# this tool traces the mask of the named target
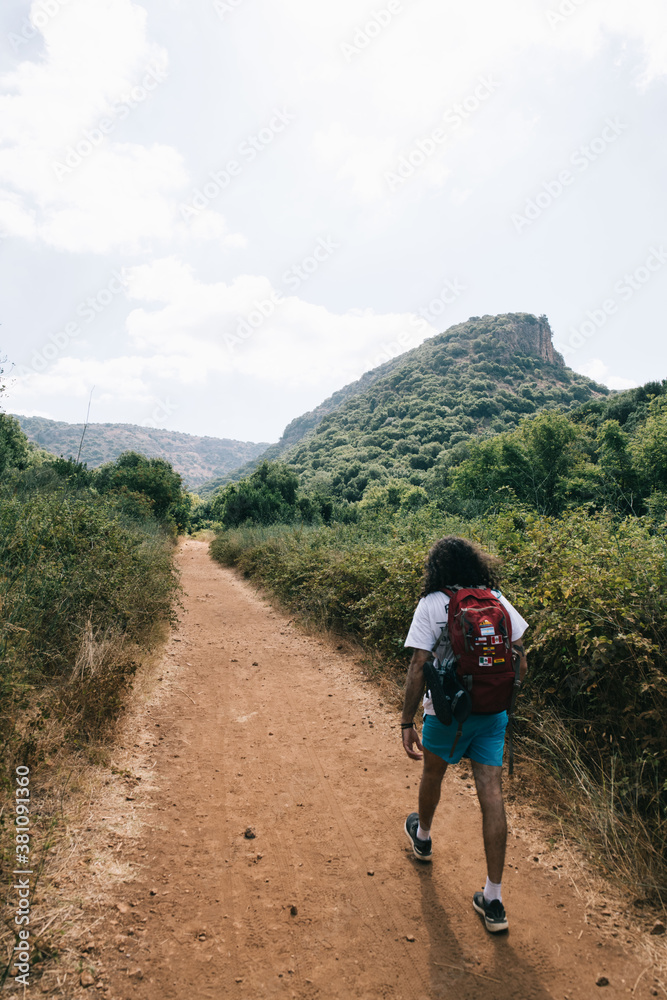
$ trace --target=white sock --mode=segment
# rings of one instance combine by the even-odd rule
[[[497,899],[502,902],[501,883],[495,884],[487,877],[483,895],[487,903]]]
[[[418,839],[423,840],[428,840],[430,837],[430,830],[424,830],[419,823],[418,826],[416,835]]]

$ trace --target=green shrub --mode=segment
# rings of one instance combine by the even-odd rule
[[[299,479],[295,472],[283,463],[264,461],[252,475],[235,483],[231,483],[216,494],[211,505],[212,518],[227,527],[237,527],[247,523],[265,525],[276,523],[291,523],[301,520],[311,521],[318,519],[319,513],[312,499],[299,497]]]
[[[129,517],[122,497],[112,494],[101,496],[89,488],[73,489],[47,469],[40,478],[17,477],[0,485],[0,656],[4,665],[0,680],[0,738],[7,754],[16,752],[27,733],[20,719],[32,718],[36,731],[48,715],[59,715],[73,738],[89,738],[116,713],[136,663],[136,651],[152,644],[156,626],[170,619],[177,585],[172,556],[173,543],[145,508],[139,520]],[[35,745],[33,732],[28,744]]]
[[[173,524],[177,530],[183,531],[188,525],[190,502],[187,494],[183,492],[181,477],[166,460],[159,458],[148,458],[131,450],[122,454],[113,462],[105,464],[94,472],[92,482],[100,493],[117,493],[126,496],[139,494],[148,499],[151,512],[158,521]]]

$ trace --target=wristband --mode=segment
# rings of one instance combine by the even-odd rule
[[[414,728],[414,721],[413,721],[409,723],[401,723],[401,728],[402,730]]]

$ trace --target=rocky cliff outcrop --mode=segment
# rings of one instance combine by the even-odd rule
[[[538,317],[525,313],[509,313],[501,317],[489,316],[471,318],[467,325],[478,323],[483,324],[489,321],[494,321],[494,336],[508,347],[512,353],[534,355],[552,364],[561,366],[565,364],[563,357],[553,347],[552,332],[546,315]]]

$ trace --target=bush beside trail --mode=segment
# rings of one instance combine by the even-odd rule
[[[33,718],[28,743],[34,743],[37,731],[52,713],[60,714],[74,738],[89,738],[116,713],[122,692],[136,665],[130,647],[147,647],[155,637],[155,625],[170,617],[176,583],[172,566],[172,542],[156,524],[131,522],[113,500],[79,492],[71,494],[66,487],[20,495],[5,486],[0,491],[0,654],[3,659],[0,728],[4,745],[17,751],[26,727],[20,723],[26,712]],[[38,693],[39,709],[33,698]]]
[[[449,533],[467,536],[504,559],[504,589],[531,625],[526,637],[530,654],[530,674],[520,706],[520,735],[526,753],[537,751],[541,768],[548,768],[567,801],[570,817],[579,812],[610,866],[618,866],[621,856],[629,878],[640,879],[643,893],[664,898],[667,833],[667,735],[663,723],[667,709],[667,532],[660,520],[574,510],[559,517],[542,516],[520,505],[485,518],[467,520],[448,516],[427,504],[411,513],[373,507],[360,511],[356,525],[249,527],[220,533],[210,546],[213,557],[262,584],[304,619],[352,635],[393,665],[408,666],[403,642],[417,598],[425,553],[435,539]],[[569,794],[574,781],[578,795]]]
[[[36,763],[57,743],[70,749],[95,739],[116,717],[142,653],[153,645],[172,616],[178,584],[173,563],[174,538],[179,519],[187,514],[187,499],[181,490],[180,479],[166,463],[129,453],[99,472],[90,472],[84,466],[30,450],[11,418],[0,417],[0,452],[7,459],[0,483],[0,749],[6,778],[11,763]]]

